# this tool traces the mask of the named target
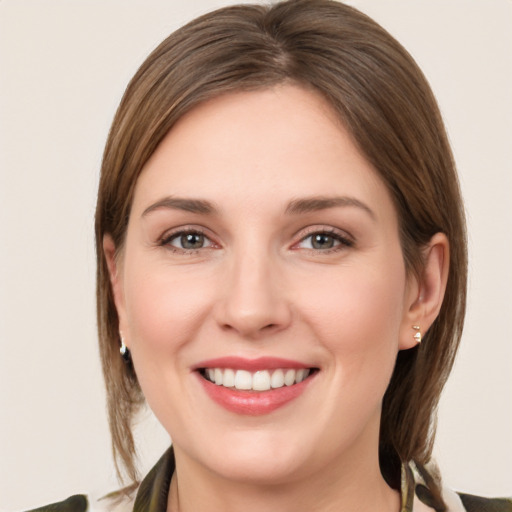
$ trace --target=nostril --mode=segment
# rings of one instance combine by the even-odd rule
[[[269,301],[265,302],[262,300],[256,301],[257,297],[246,297],[246,301],[236,301],[234,297],[219,302],[215,309],[215,316],[219,326],[225,333],[236,332],[243,336],[252,337],[257,337],[263,334],[272,334],[290,325],[291,313],[286,305],[282,304],[277,304]],[[251,303],[248,299],[254,299]]]

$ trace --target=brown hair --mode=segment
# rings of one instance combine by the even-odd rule
[[[315,90],[325,98],[390,190],[398,214],[403,252],[408,272],[419,272],[422,266],[421,251],[435,233],[445,232],[450,244],[450,267],[446,293],[440,313],[420,347],[399,353],[392,378],[384,398],[380,438],[381,468],[390,485],[399,486],[399,462],[415,459],[420,465],[430,459],[435,427],[436,408],[441,391],[451,368],[461,334],[465,309],[467,258],[464,212],[453,159],[437,104],[426,79],[412,58],[400,44],[375,22],[352,7],[330,0],[289,0],[272,6],[250,5],[226,7],[200,17],[170,35],[144,62],[128,86],[115,117],[105,149],[96,211],[97,307],[100,348],[108,395],[108,406],[114,454],[122,462],[131,478],[136,479],[131,421],[143,399],[132,365],[124,365],[119,354],[118,320],[102,245],[104,234],[111,234],[118,251],[122,249],[135,185],[145,163],[177,120],[201,102],[232,91],[261,89],[285,82],[295,83]]]

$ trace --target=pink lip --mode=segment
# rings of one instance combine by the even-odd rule
[[[227,410],[242,415],[256,416],[267,414],[289,403],[300,396],[316,376],[316,372],[300,383],[266,391],[244,391],[217,385],[204,378],[198,370],[206,368],[230,368],[236,370],[244,370],[254,372],[260,370],[285,369],[289,368],[298,369],[312,367],[296,361],[270,357],[263,357],[255,359],[248,359],[236,357],[225,357],[204,361],[194,366],[195,373],[208,396],[215,402]]]
[[[212,400],[229,411],[243,415],[257,416],[267,414],[289,403],[300,396],[315,376],[310,377],[298,384],[261,392],[247,391],[238,390],[217,385],[207,380],[197,373],[199,379],[206,392]]]
[[[194,365],[193,370],[204,368],[230,368],[236,370],[244,370],[253,372],[268,369],[286,369],[290,368],[297,369],[302,369],[311,368],[311,365],[306,365],[300,362],[286,359],[271,357],[262,357],[254,359],[249,359],[232,356],[225,357],[207,360]]]

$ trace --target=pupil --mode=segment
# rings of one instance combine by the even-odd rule
[[[187,233],[189,234],[182,235],[181,238],[182,247],[186,249],[197,249],[202,247],[204,243],[204,235],[195,233]]]
[[[328,249],[333,247],[334,241],[333,237],[329,235],[325,234],[317,234],[313,237],[312,244],[313,248],[318,249]]]

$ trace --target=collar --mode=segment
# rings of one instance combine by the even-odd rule
[[[166,512],[167,508],[168,496],[172,476],[175,470],[175,460],[172,445],[164,454],[140,484],[134,503],[133,512]]]
[[[172,476],[175,470],[175,462],[174,453],[172,445],[164,454],[140,484],[138,489],[133,508],[133,512],[166,512],[167,508],[169,488]],[[426,470],[412,463],[402,464],[401,473],[401,507],[400,512],[413,512],[418,499],[433,510],[439,510],[432,495],[429,490],[429,479],[432,478]]]

